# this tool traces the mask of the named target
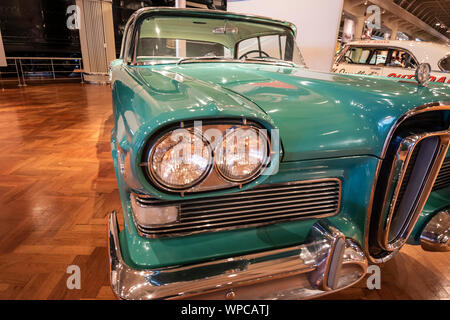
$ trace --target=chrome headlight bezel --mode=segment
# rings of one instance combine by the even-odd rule
[[[153,134],[147,142],[141,154],[141,161],[139,165],[143,172],[146,179],[153,187],[166,193],[177,193],[183,195],[186,193],[192,193],[205,192],[240,187],[253,181],[258,178],[265,169],[270,165],[271,159],[271,144],[270,131],[260,124],[253,121],[248,121],[244,118],[238,119],[225,119],[195,120],[202,121],[202,132],[201,139],[207,143],[211,149],[212,155],[212,161],[202,177],[190,185],[182,188],[174,188],[164,183],[164,181],[159,180],[152,169],[152,158],[155,147],[164,137],[178,129],[185,129],[189,130],[194,128],[194,120],[180,122],[175,124],[169,125]],[[268,144],[267,149],[267,160],[252,176],[240,181],[233,181],[226,178],[217,167],[215,157],[216,147],[219,143],[219,140],[211,143],[203,135],[207,129],[215,129],[222,132],[221,139],[226,135],[226,130],[234,127],[246,127],[266,131],[265,138]]]
[[[263,137],[265,145],[265,154],[263,159],[257,167],[252,173],[241,179],[233,177],[226,173],[221,164],[215,162],[215,168],[222,177],[228,181],[242,184],[252,180],[256,177],[260,175],[261,171],[267,164],[270,159],[270,141],[267,136],[267,135],[262,132],[258,132],[258,137]],[[216,145],[215,150],[216,159],[220,160],[220,149],[223,150],[222,144],[229,136],[233,135],[237,131],[242,129],[242,127],[231,127],[223,136],[221,141]],[[247,129],[256,130],[261,129],[253,126],[247,126]]]
[[[181,128],[177,128],[167,132],[159,137],[154,143],[151,147],[148,153],[147,160],[147,170],[153,181],[161,188],[167,191],[182,191],[191,188],[200,183],[209,175],[212,169],[214,161],[213,156],[213,151],[210,144],[205,139],[195,132],[189,132],[193,135],[202,140],[205,146],[208,150],[209,156],[209,162],[206,167],[202,174],[196,179],[189,183],[182,186],[171,185],[169,182],[163,181],[161,177],[155,172],[153,164],[153,159],[157,146],[165,140],[176,130]]]

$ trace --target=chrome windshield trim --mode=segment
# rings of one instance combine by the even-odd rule
[[[211,9],[189,8],[185,8],[161,7],[145,7],[139,9],[133,13],[137,16],[134,18],[138,18],[143,15],[150,12],[156,12],[154,13],[163,12],[171,12],[175,13],[184,12],[216,14],[219,16],[223,16],[224,18],[231,15],[244,20],[258,19],[265,20],[269,23],[277,24],[289,28],[293,33],[295,37],[297,34],[297,28],[294,23],[285,20],[281,20],[275,19],[269,17],[252,14],[246,14],[227,11],[217,10]]]
[[[185,58],[171,59],[165,59],[145,60],[137,61],[132,65],[137,66],[150,66],[166,64],[175,64],[177,65],[191,63],[237,63],[260,64],[275,65],[279,66],[290,67],[294,68],[300,66],[291,61],[277,60],[268,60],[255,58],[239,59],[228,58],[218,57],[183,57]]]

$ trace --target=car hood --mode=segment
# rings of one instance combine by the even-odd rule
[[[187,64],[132,68],[133,72],[143,85],[154,91],[156,87],[169,88],[179,81],[185,86],[196,87],[197,93],[212,101],[223,99],[224,95],[232,95],[255,105],[272,120],[272,125],[279,130],[284,153],[282,161],[291,161],[335,157],[363,155],[381,156],[382,148],[390,130],[400,116],[412,108],[431,102],[450,101],[449,86],[433,87],[420,87],[414,82],[403,82],[360,76],[342,75],[309,71],[305,69],[264,64],[238,63],[185,63]],[[222,109],[214,117],[227,116],[227,109]],[[149,75],[159,74],[150,81]]]

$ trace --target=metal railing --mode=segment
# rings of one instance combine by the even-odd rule
[[[81,58],[53,57],[6,57],[7,62],[7,66],[3,67],[0,67],[0,84],[7,83],[16,82],[18,86],[27,86],[27,82],[30,83],[37,81],[59,81],[76,80],[78,79],[82,82],[84,82],[82,60]]]

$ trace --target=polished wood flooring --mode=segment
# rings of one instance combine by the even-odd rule
[[[110,87],[104,86],[74,84],[54,84],[21,88],[0,89],[0,299],[115,299],[109,286],[106,241],[106,216],[112,209],[120,210],[120,203],[109,146],[110,132],[113,124]],[[364,280],[354,287],[326,297],[330,299],[450,299],[450,266],[448,253],[431,253],[422,251],[420,247],[406,246],[397,256],[382,267],[382,277],[381,290],[367,290]],[[81,269],[81,290],[67,290],[66,282],[69,275],[65,272],[69,265],[78,265]]]

